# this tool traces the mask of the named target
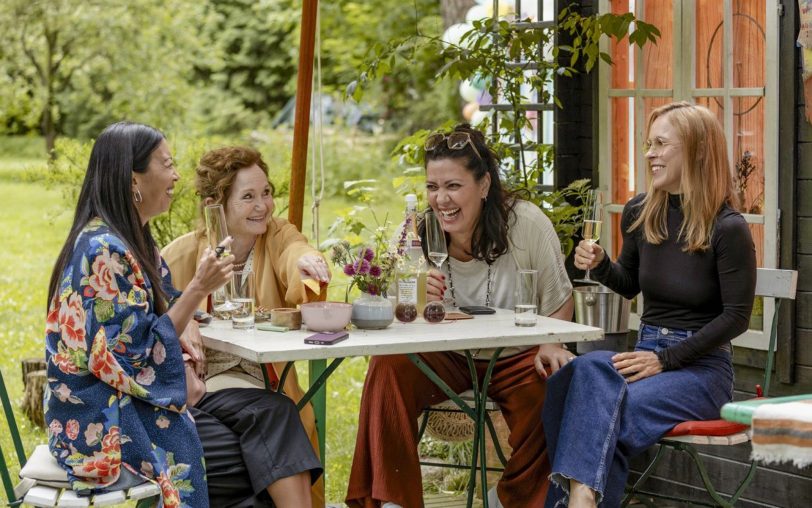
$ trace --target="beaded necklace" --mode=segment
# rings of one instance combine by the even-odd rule
[[[490,263],[488,263],[486,289],[485,306],[490,308],[491,288],[492,284],[491,273],[492,268]],[[447,263],[449,278],[449,287],[454,305],[456,305],[456,301],[455,290],[453,282],[453,278],[451,265],[450,258]]]

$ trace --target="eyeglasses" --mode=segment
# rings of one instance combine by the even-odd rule
[[[424,149],[428,152],[432,151],[438,148],[443,141],[446,141],[447,147],[451,150],[460,150],[464,149],[466,145],[470,145],[478,158],[482,159],[482,157],[476,148],[470,134],[466,132],[455,131],[447,135],[442,133],[436,133],[429,135],[424,144]]]
[[[647,140],[643,145],[643,153],[645,154],[652,150],[659,154],[661,154],[671,147],[676,147],[680,145],[680,143],[667,141],[660,138],[656,138],[653,140]]]

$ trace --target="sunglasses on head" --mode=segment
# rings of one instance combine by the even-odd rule
[[[478,158],[483,159],[476,147],[469,133],[465,132],[456,131],[449,134],[437,133],[432,134],[425,140],[424,149],[428,152],[432,151],[438,148],[443,141],[445,141],[447,146],[450,150],[460,150],[464,149],[466,145],[470,145]]]

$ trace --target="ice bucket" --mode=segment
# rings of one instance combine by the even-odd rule
[[[601,328],[607,333],[618,333],[628,331],[628,323],[631,301],[626,299],[602,285],[588,285],[574,288],[575,317],[577,323]]]

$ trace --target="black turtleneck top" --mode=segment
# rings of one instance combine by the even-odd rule
[[[756,278],[756,264],[755,249],[749,229],[743,217],[725,204],[716,217],[709,250],[691,253],[683,251],[684,241],[678,239],[680,227],[684,218],[679,195],[670,195],[667,222],[668,238],[658,245],[649,244],[639,228],[630,233],[628,229],[642,211],[643,193],[630,200],[624,208],[621,221],[623,244],[617,262],[611,262],[607,256],[592,272],[598,280],[614,291],[630,299],[642,291],[644,298],[642,321],[646,324],[663,327],[690,330],[696,333],[683,342],[658,353],[663,369],[668,370],[682,367],[716,348],[720,347],[747,330],[753,302]]]

